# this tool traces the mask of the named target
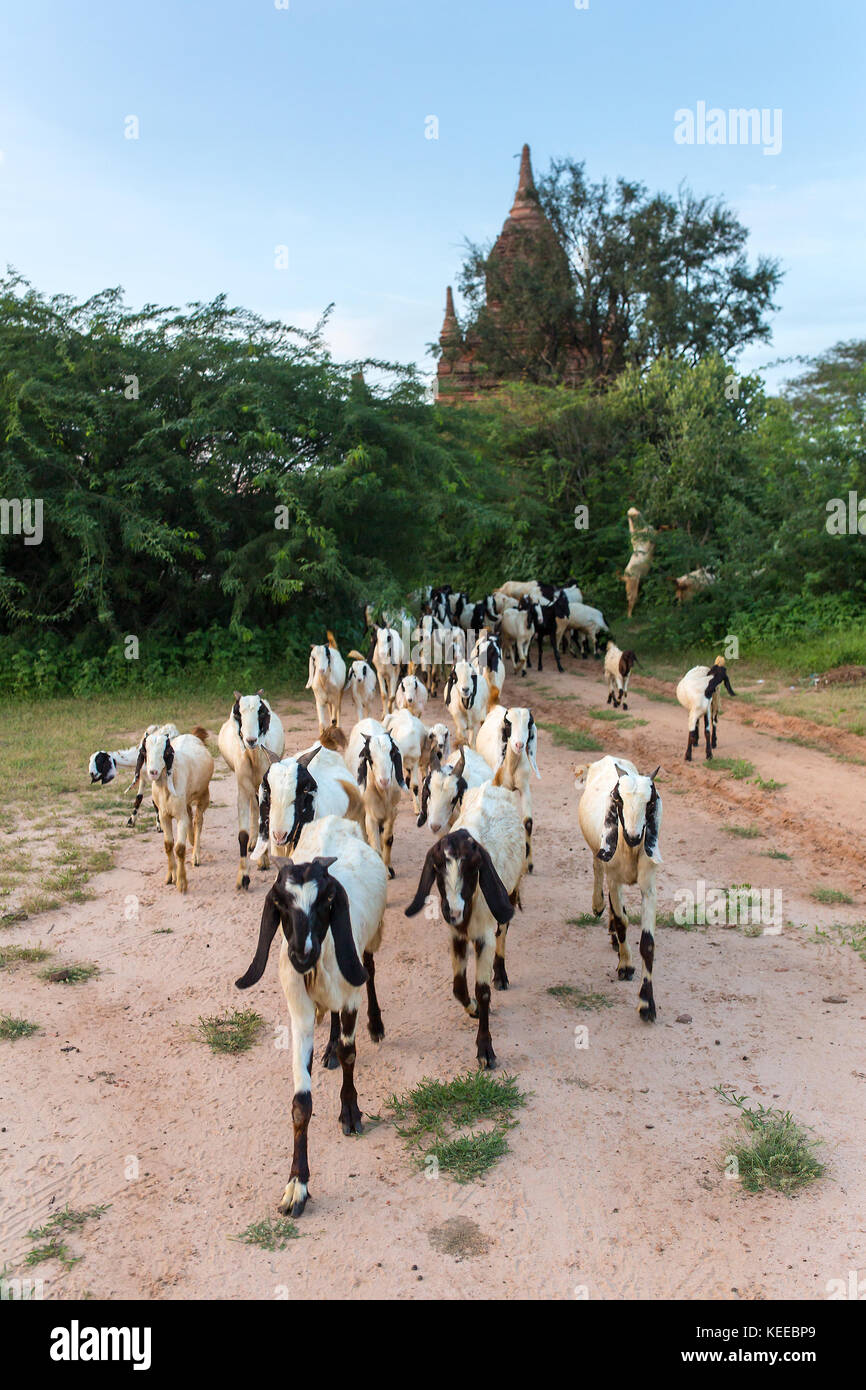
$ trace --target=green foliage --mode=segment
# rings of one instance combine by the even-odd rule
[[[826,1167],[815,1155],[821,1142],[804,1129],[789,1112],[761,1104],[751,1107],[746,1104],[746,1097],[738,1094],[731,1088],[716,1086],[716,1091],[722,1100],[738,1109],[747,1137],[734,1146],[726,1157],[725,1166],[729,1172],[734,1160],[734,1171],[746,1192],[757,1193],[770,1189],[790,1195],[822,1176]]]

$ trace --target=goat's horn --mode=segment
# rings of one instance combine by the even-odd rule
[[[460,759],[459,763],[454,768],[454,772],[457,777],[461,777],[463,775],[465,768],[465,748],[461,746]]]
[[[650,781],[654,781],[658,774],[660,770],[660,764],[650,776]]]

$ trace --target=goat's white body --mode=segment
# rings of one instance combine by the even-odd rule
[[[502,786],[514,791],[519,795],[525,838],[526,868],[532,873],[532,842],[533,820],[532,789],[533,778],[539,777],[535,752],[537,733],[531,720],[531,712],[525,707],[508,708],[498,705],[488,715],[476,739],[476,749],[497,773],[497,782]],[[506,718],[512,723],[512,735],[503,750],[503,728]],[[515,741],[524,743],[519,750],[512,745]],[[519,732],[520,738],[515,740],[515,732]]]
[[[377,679],[375,669],[364,660],[354,660],[351,665],[348,676],[348,685],[358,721],[366,717],[371,713],[375,700],[377,688]]]
[[[246,889],[249,885],[248,854],[256,844],[258,825],[258,790],[264,773],[271,763],[283,757],[285,741],[283,723],[265,700],[270,715],[269,727],[253,748],[248,747],[242,737],[233,712],[221,727],[218,737],[219,750],[230,770],[235,774],[237,791],[237,816],[240,855],[236,887]],[[260,869],[265,870],[270,867],[267,850],[262,854],[259,864]],[[245,701],[257,697],[243,697]]]
[[[194,734],[179,735],[173,738],[160,732],[147,739],[171,738],[174,759],[169,776],[164,769],[156,779],[148,775],[148,784],[162,826],[167,862],[166,884],[174,882],[180,892],[186,892],[187,884],[185,862],[186,848],[191,826],[193,830],[193,864],[200,864],[200,845],[204,814],[209,804],[209,785],[214,769],[214,760],[204,743]],[[141,776],[149,772],[151,746],[148,742],[148,758]]]
[[[462,803],[455,804],[457,793],[457,777],[455,770],[462,757],[464,763],[462,777],[467,789],[478,787],[491,780],[493,775],[492,768],[480,753],[466,746],[452,756],[441,768],[431,769],[427,805],[427,822],[432,833],[436,836],[451,828],[461,812]]]
[[[470,658],[480,671],[488,687],[488,708],[498,704],[506,676],[506,671],[499,641],[486,637],[477,639]],[[495,648],[490,646],[495,641]]]
[[[525,868],[525,846],[518,794],[491,782],[486,782],[465,792],[460,813],[451,831],[466,830],[486,849],[507,892],[511,895],[518,887]],[[478,888],[474,897],[472,914],[468,934],[472,941],[488,939],[494,948],[497,925],[481,892]]]
[[[417,795],[413,782],[413,777],[422,761],[429,755],[430,739],[428,730],[421,720],[407,708],[402,708],[387,716],[384,722],[385,730],[391,734],[401,753],[405,781],[409,787],[416,813],[418,809]],[[417,776],[414,781],[417,785]]]
[[[604,659],[604,673],[608,684],[609,698],[617,707],[622,701],[623,708],[627,708],[628,685],[631,673],[630,669],[623,675],[621,669],[622,650],[611,640],[607,644]]]
[[[529,610],[518,608],[516,600],[502,610],[500,634],[503,653],[510,646],[514,671],[525,675],[528,655],[534,633],[534,629]]]
[[[489,687],[474,663],[459,660],[455,665],[453,674],[456,678],[447,693],[446,706],[454,722],[457,744],[474,746],[477,733],[487,713],[489,698]]]
[[[556,619],[556,642],[560,647],[565,636],[570,631],[576,631],[588,640],[592,645],[593,653],[597,648],[597,640],[600,632],[608,630],[606,621],[601,611],[583,603],[569,602],[569,616]]]
[[[392,627],[376,629],[375,649],[372,660],[377,675],[382,703],[382,716],[393,711],[402,668],[406,659],[403,642],[398,632]]]
[[[313,691],[320,731],[331,725],[340,726],[343,693],[346,681],[346,668],[344,660],[336,648],[326,644],[311,647],[307,687]]]
[[[428,700],[428,692],[424,683],[417,677],[413,675],[407,675],[399,683],[395,700],[396,709],[409,711],[413,715],[421,719]]]
[[[383,723],[371,718],[366,718],[355,725],[351,733],[345,755],[346,766],[359,785],[364,804],[366,837],[369,844],[381,855],[389,873],[393,877],[390,863],[394,825],[402,790],[391,763],[391,749],[399,747]],[[365,736],[369,736],[372,765],[367,768],[367,775],[362,785],[360,775],[360,766]]]

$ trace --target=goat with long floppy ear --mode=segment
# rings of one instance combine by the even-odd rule
[[[166,737],[164,752],[164,760],[168,790],[172,796],[176,795],[175,787],[172,776],[172,771],[175,755],[170,738]]]
[[[479,872],[479,886],[491,913],[499,926],[508,923],[514,915],[515,910],[503,883],[486,848],[476,841],[474,842],[481,858]]]
[[[260,979],[266,966],[272,941],[281,922],[275,885],[266,896],[262,913],[257,947],[253,960],[244,975],[235,981],[237,988],[242,989],[248,988]]]
[[[425,858],[415,895],[404,911],[404,916],[411,917],[417,914],[425,904],[430,893],[438,870],[442,867],[444,856],[441,844],[438,840],[428,852]]]
[[[391,759],[396,779],[401,789],[406,790],[407,786],[404,776],[403,767],[402,756],[399,748],[393,737],[389,735],[391,746]]]
[[[326,880],[330,904],[330,916],[329,921],[338,967],[345,980],[354,987],[359,987],[368,981],[368,973],[358,956],[352,930],[348,898],[344,888],[336,879],[326,873]],[[327,868],[335,859],[317,858],[314,862],[322,864]]]
[[[532,713],[530,711],[529,720],[529,730],[526,749],[527,757],[536,777],[540,780],[540,773],[537,764],[536,754],[537,752],[537,727]]]
[[[658,820],[659,799],[655,784],[655,780],[660,770],[660,764],[651,775],[650,779],[653,784],[652,793],[646,809],[646,827],[644,839],[644,849],[649,859],[656,863],[662,863],[658,848],[659,827]]]
[[[619,834],[619,816],[622,803],[617,781],[611,791],[608,807],[605,816],[603,841],[596,855],[599,860],[606,863],[612,859],[617,849]]]
[[[456,681],[456,672],[453,668],[447,680],[443,697],[443,702],[446,707],[448,706],[451,693]]]
[[[357,780],[360,787],[365,789],[367,778],[367,772],[371,762],[370,747],[370,735],[365,734],[363,737],[363,742],[360,754],[357,775]]]

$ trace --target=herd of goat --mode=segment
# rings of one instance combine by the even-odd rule
[[[449,928],[454,996],[477,1025],[476,1054],[481,1069],[496,1065],[490,1027],[491,988],[507,990],[506,939],[525,873],[532,873],[532,782],[539,777],[537,727],[530,708],[502,703],[506,654],[522,676],[534,640],[541,670],[543,638],[548,638],[559,670],[565,645],[597,654],[599,636],[609,635],[603,657],[609,703],[627,710],[628,684],[636,654],[616,646],[601,612],[584,604],[576,583],[561,586],[511,582],[476,603],[446,586],[421,594],[422,615],[399,613],[377,623],[368,609],[369,650],[343,658],[331,633],[310,652],[308,683],[318,711],[319,737],[311,746],[286,756],[283,723],[262,693],[236,696],[217,738],[220,753],[236,779],[239,858],[236,887],[249,889],[250,862],[279,871],[264,901],[255,956],[237,985],[244,990],[261,979],[276,931],[283,931],[278,971],[292,1021],[294,1146],[290,1177],[278,1209],[298,1217],[309,1195],[307,1132],[312,1111],[311,1078],[315,1024],[329,1014],[330,1030],[323,1065],[342,1068],[340,1124],[345,1134],[361,1131],[361,1116],[354,1081],[356,1023],[364,987],[370,1038],[377,1043],[385,1035],[375,987],[375,956],[381,940],[397,813],[405,792],[411,797],[418,827],[427,825],[434,836],[406,915],[442,916]],[[580,828],[593,857],[592,911],[601,916],[607,889],[611,943],[618,954],[618,979],[634,978],[621,889],[637,884],[641,894],[639,1014],[644,1021],[654,1021],[653,959],[662,803],[653,774],[643,775],[627,758],[609,755],[575,770]],[[166,883],[187,891],[187,843],[197,866],[214,762],[201,727],[182,735],[173,724],[151,725],[133,747],[91,755],[91,782],[107,784],[125,767],[134,768],[133,826],[146,791],[152,796],[167,855]],[[715,746],[721,684],[732,692],[722,657],[712,667],[695,666],[680,681],[676,695],[688,714],[687,760],[704,727],[707,758]],[[440,683],[451,724],[425,722],[426,707]],[[358,717],[347,738],[341,727],[343,698],[348,689]],[[466,982],[470,943],[475,955],[474,995]],[[371,714],[378,689],[382,718]]]

